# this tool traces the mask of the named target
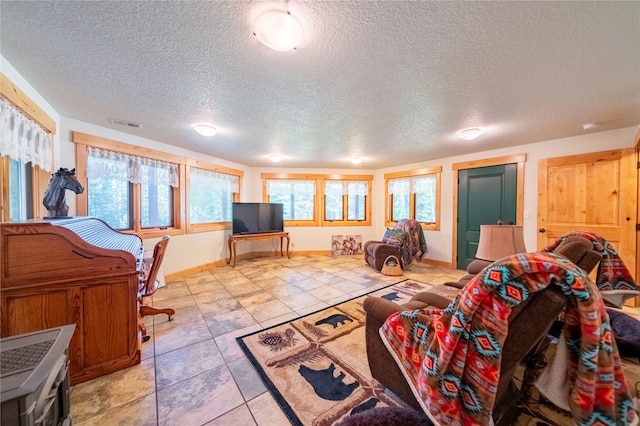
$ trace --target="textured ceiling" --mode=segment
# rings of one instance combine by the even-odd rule
[[[284,167],[379,168],[582,134],[584,123],[598,123],[590,132],[638,125],[640,121],[640,2],[497,2],[337,1],[296,0],[274,3],[248,1],[0,1],[0,53],[61,115],[251,166],[273,166],[267,156],[279,153]],[[297,51],[275,52],[260,44],[252,34],[252,23],[261,9],[286,7],[305,24],[306,34]],[[462,141],[454,135],[459,129],[471,126],[485,126],[485,134],[473,141]],[[200,136],[190,128],[195,122],[210,122],[220,130],[212,139]],[[109,117],[143,124],[140,130],[111,124]],[[365,159],[359,167],[348,162],[352,155]]]

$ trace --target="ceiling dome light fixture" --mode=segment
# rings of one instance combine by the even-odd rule
[[[289,11],[281,10],[270,10],[260,15],[255,22],[253,35],[257,37],[259,41],[268,47],[276,51],[286,51],[295,49],[302,38],[303,34],[303,28],[301,22],[293,16]]]
[[[470,127],[472,128],[467,128],[460,130],[457,134],[458,137],[464,140],[471,140],[476,138],[479,137],[482,132],[482,129],[478,127]]]
[[[210,137],[215,135],[217,133],[217,129],[211,125],[207,124],[195,124],[194,126],[193,124],[193,129],[200,134],[204,136]]]
[[[357,165],[361,164],[363,160],[361,159],[363,158],[355,157],[350,160],[352,164]]]
[[[283,158],[277,155],[271,155],[269,158],[271,161],[277,163],[281,161],[282,159]]]

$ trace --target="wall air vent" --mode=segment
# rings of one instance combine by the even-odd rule
[[[124,120],[110,118],[109,121],[112,124],[128,127],[140,129],[143,127],[141,123],[132,122]]]

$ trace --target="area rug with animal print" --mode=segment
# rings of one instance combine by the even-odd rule
[[[237,338],[239,344],[273,396],[293,425],[324,426],[343,424],[352,416],[372,408],[400,407],[405,405],[372,377],[368,365],[365,340],[365,313],[362,306],[363,300],[368,296],[382,297],[400,304],[406,303],[414,294],[429,289],[431,285],[408,279],[314,313],[262,330]],[[512,424],[521,425],[572,424],[570,417],[550,404],[533,397],[512,416]]]
[[[428,289],[431,285],[411,280],[405,280],[356,298],[282,324],[238,338],[238,342],[293,425],[309,425],[326,426],[335,424],[343,418],[372,407],[401,406],[400,402],[386,392],[385,388],[372,378],[366,356],[363,300],[370,295],[383,297],[401,304],[407,302],[415,293]]]

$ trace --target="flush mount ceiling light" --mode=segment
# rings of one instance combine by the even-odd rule
[[[281,10],[270,10],[260,15],[257,19],[254,25],[254,34],[261,43],[274,50],[279,51],[287,51],[295,48],[301,40],[303,35],[303,28],[301,22],[293,16],[289,11]]]
[[[271,161],[276,163],[281,161],[283,159],[280,156],[276,155],[271,155],[269,158]]]
[[[209,137],[214,135],[217,133],[217,129],[211,125],[207,124],[195,124],[197,125],[193,125],[193,129],[201,135]]]
[[[460,130],[457,134],[458,137],[464,140],[471,140],[476,138],[479,137],[482,132],[482,129],[478,127],[470,127],[472,128],[467,128]]]
[[[352,164],[357,165],[362,163],[362,158],[356,157],[355,157],[350,160]]]

